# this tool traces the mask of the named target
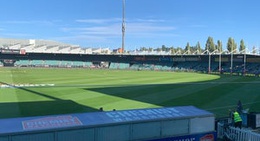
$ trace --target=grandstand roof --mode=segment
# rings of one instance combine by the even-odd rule
[[[0,48],[17,49],[23,49],[27,52],[32,53],[67,53],[86,54],[92,54],[94,51],[95,53],[97,52],[101,53],[104,50],[109,50],[100,48],[99,50],[93,49],[85,49],[77,45],[72,45],[64,43],[54,41],[46,40],[40,40],[14,39],[10,39],[0,38]]]
[[[39,45],[49,45],[47,46],[54,45],[71,45],[69,44],[63,43],[55,41],[48,40],[44,40],[36,39],[38,40],[30,39],[14,39],[4,38],[0,38],[0,46],[8,46],[18,44],[25,45],[32,44],[29,42],[34,41],[36,46]]]
[[[72,45],[55,41],[47,40],[17,39],[10,39],[0,38],[0,48],[17,49],[25,49],[26,52],[33,53],[61,53],[88,54],[111,54],[112,51],[107,48],[83,48],[77,45]],[[171,51],[153,51],[155,50],[149,51],[137,51],[137,50],[125,52],[124,54],[135,55],[197,55],[210,54],[208,55],[217,54],[247,54],[260,55],[260,50],[258,49],[254,49],[253,51],[245,50],[241,51],[235,50],[231,52],[225,50],[221,52],[217,50],[210,52],[207,49],[203,52],[196,52],[198,51],[193,52],[187,51],[183,53],[178,51],[173,54]],[[47,46],[45,47],[42,46]]]

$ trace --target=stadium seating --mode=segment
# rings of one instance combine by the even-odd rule
[[[64,61],[67,60],[73,60],[73,57],[69,56],[63,60],[59,59],[60,60],[54,60],[56,57],[52,58],[53,60],[45,60],[42,58],[40,58],[44,60],[29,60],[25,57],[28,60],[16,60],[14,65],[18,67],[71,67],[98,68],[121,69],[141,70],[176,71],[190,71],[208,73],[209,71],[209,57],[211,57],[210,72],[215,73],[213,72],[219,73],[219,63],[218,63],[220,55],[214,54],[210,56],[207,54],[195,54],[191,55],[178,53],[173,55],[171,52],[151,50],[147,51],[140,51],[136,50],[130,51],[126,53],[126,59],[128,55],[132,56],[121,62],[111,62],[109,58],[111,54],[109,48],[100,47],[94,48],[93,47],[83,48],[77,45],[69,45],[69,44],[52,41],[44,40],[33,40],[11,39],[0,39],[0,47],[6,49],[15,49],[13,50],[22,49],[27,53],[48,53],[57,54],[61,53],[63,55],[71,54],[73,55],[82,54],[82,56],[89,54],[110,54],[109,57],[105,58],[105,65],[103,65],[99,62],[95,60],[95,62],[91,62],[91,58],[89,62],[83,61]],[[221,66],[221,73],[229,74],[231,72],[234,74],[241,75],[245,73],[255,76],[259,76],[260,72],[260,60],[259,53],[253,53],[255,54],[247,53],[245,57],[243,54],[233,54],[233,60],[232,64],[233,66],[231,69],[231,56],[227,52],[223,52]],[[136,61],[132,55],[141,55],[136,57]],[[244,67],[244,56],[247,61]],[[3,63],[0,63],[0,66],[3,66]],[[129,63],[124,62],[129,60]]]
[[[109,66],[110,69],[118,69],[118,63],[115,63],[111,62]]]
[[[30,61],[28,60],[20,60],[16,61],[14,65],[20,67],[28,67],[30,65]]]
[[[185,62],[163,63],[153,63],[149,64],[149,63],[144,64],[138,63],[124,63],[110,62],[108,68],[111,69],[122,69],[141,70],[145,70],[166,71],[182,71],[197,72],[208,73],[209,69],[208,66],[209,66],[208,62],[197,62],[187,61]],[[94,66],[92,62],[76,61],[54,60],[17,60],[14,64],[15,66],[20,67],[63,67],[68,68],[66,67],[81,68],[93,68]],[[259,76],[260,72],[260,64],[256,63],[247,63],[246,66],[246,70],[244,70],[244,64],[235,62],[234,61],[232,70],[231,70],[231,66],[230,62],[223,62],[225,63],[221,63],[221,73],[229,73],[232,71],[232,73],[236,75],[243,75],[245,71],[246,73],[256,75],[254,76]],[[214,72],[219,73],[219,63],[217,62],[213,62],[212,61],[210,70],[213,74]],[[0,66],[4,65],[0,62]]]
[[[140,70],[142,67],[141,68],[142,64],[132,64],[131,66],[130,64],[130,69],[133,70]]]
[[[72,67],[83,67],[84,66],[84,62],[78,61],[73,61],[71,62],[72,64],[71,63]]]
[[[93,64],[92,62],[83,62],[83,67],[85,68],[89,68],[94,65]]]
[[[42,60],[31,60],[29,63],[30,66],[37,66],[41,67],[44,66],[44,61]]]
[[[119,69],[128,69],[129,68],[129,64],[127,63],[119,63]]]
[[[128,69],[129,67],[129,63],[117,63],[111,62],[109,68],[112,69]]]

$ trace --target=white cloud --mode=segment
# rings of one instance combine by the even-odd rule
[[[129,22],[139,22],[152,23],[158,23],[165,22],[165,20],[157,19],[132,19],[134,20],[129,20]]]
[[[84,42],[91,45],[91,43],[96,44],[119,44],[120,47],[120,42],[122,34],[122,18],[109,18],[105,19],[79,19],[74,21],[74,23],[65,23],[59,20],[49,20],[51,21],[43,20],[34,20],[28,21],[24,20],[0,21],[0,24],[16,26],[23,27],[23,25],[27,25],[30,29],[23,32],[24,28],[18,30],[16,29],[17,33],[13,32],[1,33],[0,34],[7,37],[22,38],[34,38],[39,35],[25,34],[36,27],[38,34],[52,34],[45,38],[50,38],[53,40],[57,40],[67,42],[71,42],[71,41],[75,43],[79,42]],[[144,38],[151,39],[163,37],[176,36],[172,33],[176,28],[170,25],[165,25],[168,23],[164,20],[158,19],[139,19],[126,19],[126,38],[130,39],[133,38]],[[44,29],[38,29],[37,25],[45,26],[54,25],[53,28],[49,28],[47,33]],[[0,28],[0,31],[7,31],[7,29]],[[57,27],[59,28],[59,32],[57,32]]]
[[[18,38],[31,37],[35,36],[33,34],[19,33],[4,33],[1,35],[8,36]]]
[[[4,21],[0,22],[0,23],[7,24],[28,24],[43,25],[52,25],[55,23],[53,22],[58,22],[59,20],[50,21],[44,20],[40,21],[42,20],[37,21],[39,20],[35,20],[29,21],[31,20],[26,21],[26,20],[17,21],[13,20],[15,21]]]
[[[83,23],[101,24],[114,23],[122,23],[122,18],[106,18],[108,19],[104,18],[106,19],[80,19],[76,20],[76,22]],[[159,19],[142,19],[138,18],[136,19],[126,19],[124,20],[128,23],[160,23],[165,22],[165,20]]]
[[[95,26],[83,28],[62,28],[61,30],[65,32],[69,32],[73,34],[89,35],[93,36],[94,35],[104,36],[119,35],[121,30],[120,24],[112,24],[114,25],[100,26]]]
[[[118,22],[122,21],[122,19],[118,18],[112,18],[110,19],[79,19],[75,21],[81,23],[85,23],[100,24],[110,23],[113,22],[111,23]]]
[[[61,40],[86,40],[86,42],[99,43],[101,43],[106,44],[104,43],[118,42],[118,40],[121,40],[122,30],[122,26],[121,19],[115,18],[111,19],[94,19],[82,20],[78,20],[75,22],[85,23],[79,27],[66,27],[60,28],[60,30],[68,35],[69,36],[58,37],[60,41]],[[133,22],[126,22],[126,37],[129,38],[149,38],[166,37],[179,36],[175,34],[172,32],[177,29],[175,28],[177,27],[166,25],[165,26],[164,20],[142,19],[135,19],[131,21]],[[81,27],[84,26],[86,27]]]
[[[84,28],[62,28],[60,29],[64,32],[76,33],[78,34],[91,35],[110,36],[117,36],[121,35],[122,29],[121,23],[118,23],[114,24],[98,26],[92,26]],[[176,29],[176,27],[170,26],[159,25],[151,23],[126,23],[126,34],[130,34],[147,33],[147,34],[151,33],[160,33],[172,31]]]
[[[157,25],[149,23],[131,23],[127,24],[128,31],[131,33],[147,32],[149,33],[158,32],[165,32],[173,30],[177,29],[176,28],[172,26]]]
[[[71,41],[86,40],[88,42],[103,42],[107,41],[107,39],[97,36],[80,35],[79,35],[74,35],[76,36],[67,36],[57,37],[51,38],[55,40],[68,41],[68,40]]]

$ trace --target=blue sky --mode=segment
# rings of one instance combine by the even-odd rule
[[[213,37],[215,43],[220,39],[223,43],[223,48],[226,49],[226,43],[229,37],[233,37],[238,45],[243,38],[248,49],[252,49],[253,46],[259,47],[260,43],[260,22],[259,9],[260,1],[256,0],[162,0],[126,0],[126,29],[125,48],[129,50],[139,48],[143,46],[156,48],[164,45],[184,48],[188,41],[192,46],[200,42],[203,49],[209,36]],[[83,47],[108,47],[112,49],[121,47],[121,33],[122,11],[122,0],[33,0],[2,0],[0,6],[0,38],[38,39],[53,40],[82,46]]]

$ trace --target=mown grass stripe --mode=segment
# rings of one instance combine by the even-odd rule
[[[108,110],[117,109],[124,109],[145,108],[166,106],[193,105],[203,109],[207,109],[219,116],[223,116],[227,115],[227,107],[235,105],[239,99],[244,103],[248,103],[245,107],[250,109],[250,111],[260,111],[260,98],[258,93],[260,89],[259,85],[260,78],[251,77],[225,76],[183,72],[138,71],[104,70],[76,69],[30,68],[0,68],[0,80],[5,83],[20,84],[56,84],[52,87],[30,87],[23,89],[1,89],[0,94],[0,111],[4,111],[6,106],[11,110],[16,108],[15,112],[11,113],[5,112],[1,113],[0,118],[6,117],[10,117],[42,115],[97,111],[101,106]]]

